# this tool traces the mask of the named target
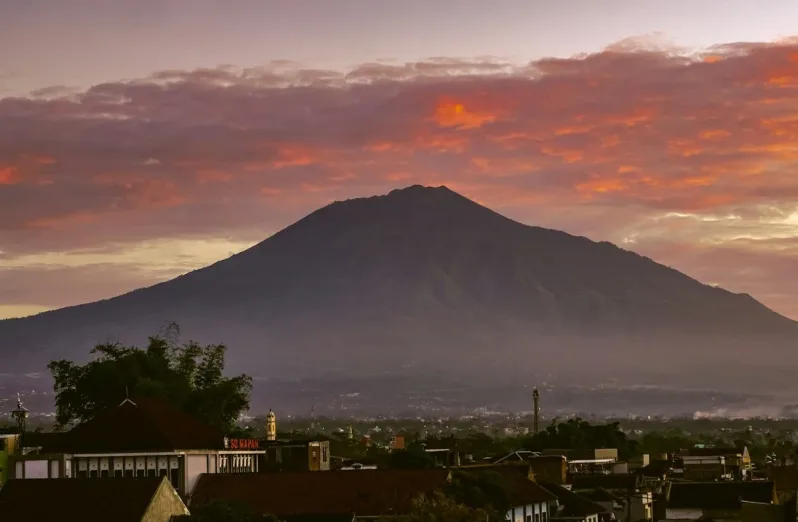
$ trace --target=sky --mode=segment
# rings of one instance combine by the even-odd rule
[[[702,282],[749,294],[781,313],[798,320],[798,11],[796,0],[500,0],[486,1],[348,0],[118,0],[0,0],[0,317],[14,317],[109,297],[173,277],[243,250],[330,201],[383,193],[412,184],[445,185],[518,221],[610,241],[682,271]]]

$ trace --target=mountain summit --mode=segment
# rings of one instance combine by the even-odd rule
[[[229,343],[231,364],[266,374],[352,368],[373,371],[419,361],[452,369],[466,359],[478,366],[490,359],[528,362],[544,356],[553,364],[553,355],[583,359],[590,354],[630,354],[630,338],[639,345],[661,343],[686,345],[684,339],[701,339],[709,357],[708,342],[751,336],[785,337],[798,334],[798,324],[768,309],[750,297],[705,285],[679,272],[611,244],[512,221],[444,187],[412,186],[386,195],[331,203],[244,252],[173,280],[107,300],[0,323],[5,355],[18,368],[40,371],[51,357],[83,358],[94,342],[110,338],[139,342],[169,321],[177,321],[194,339]]]

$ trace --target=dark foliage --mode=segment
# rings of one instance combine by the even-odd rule
[[[162,335],[151,337],[145,349],[117,344],[100,344],[90,352],[99,356],[83,366],[67,360],[52,361],[48,367],[54,379],[54,390],[56,394],[56,421],[59,427],[86,421],[103,411],[116,407],[127,397],[153,397],[165,400],[174,407],[181,409],[224,431],[231,429],[239,415],[249,407],[252,378],[246,375],[227,377],[223,375],[226,348],[223,344],[202,346],[192,341],[182,344],[178,344],[179,326],[171,323]]]
[[[459,472],[453,474],[452,481],[445,493],[454,501],[473,509],[478,509],[488,514],[491,520],[504,521],[504,514],[512,507],[502,475],[497,472],[475,473]]]
[[[485,511],[478,509],[474,509],[462,504],[440,492],[417,499],[414,503],[413,509],[408,515],[397,517],[391,517],[391,520],[398,520],[398,522],[485,522],[488,515]]]
[[[574,418],[560,423],[555,419],[549,427],[529,439],[526,445],[529,449],[539,451],[545,449],[565,449],[582,450],[602,448],[613,448],[618,449],[620,459],[625,459],[632,455],[635,450],[636,442],[629,440],[627,436],[620,428],[620,423],[616,422],[609,424],[592,424],[579,418]]]
[[[192,508],[191,515],[183,518],[187,522],[281,522],[278,518],[272,515],[261,515],[256,513],[247,505],[241,502],[231,501],[217,500]]]
[[[395,469],[423,469],[432,468],[434,464],[433,459],[422,449],[418,447],[412,447],[407,449],[394,451],[390,454],[388,461],[388,467]]]

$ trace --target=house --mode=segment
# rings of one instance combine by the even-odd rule
[[[261,441],[261,448],[265,450],[265,458],[261,467],[263,471],[329,471],[331,467],[330,444],[329,440],[306,440],[294,439],[292,440],[269,440]]]
[[[549,483],[541,483],[540,485],[554,495],[558,499],[549,506],[550,515],[549,520],[553,522],[605,522],[615,520],[615,516],[611,510],[607,510],[604,506],[570,490],[562,486]]]
[[[773,482],[767,481],[745,481],[739,482],[722,481],[718,482],[672,482],[667,489],[666,496],[666,520],[696,520],[703,516],[718,520],[740,520],[743,501],[771,504],[776,500],[775,490]]]
[[[792,466],[773,466],[767,469],[767,478],[773,481],[779,503],[783,503],[785,500],[795,496],[798,491],[798,467]]]
[[[557,496],[529,478],[533,473],[528,468],[524,474],[522,467],[497,465],[497,466],[466,469],[461,468],[453,471],[453,478],[456,479],[460,476],[494,475],[499,483],[506,493],[511,506],[505,518],[508,522],[547,522],[550,518],[550,512],[549,507],[556,504]]]
[[[796,503],[794,497],[786,504],[773,504],[742,501],[741,522],[796,522]]]
[[[187,515],[188,509],[166,477],[146,477],[142,478],[132,478],[85,480],[44,479],[38,480],[9,480],[0,492],[0,522],[41,522],[60,521],[103,522],[169,522],[173,517]]]
[[[642,478],[637,474],[573,474],[570,476],[573,491],[588,490],[593,490],[599,488],[605,489],[617,494],[619,493],[636,492],[642,487],[643,483]]]
[[[262,514],[272,514],[282,519],[294,517],[351,516],[361,519],[407,514],[415,498],[441,489],[451,482],[451,472],[445,469],[418,469],[414,470],[376,469],[358,471],[300,472],[241,474],[205,474],[200,477],[189,501],[189,509],[214,500],[238,501],[247,505],[256,512]]]
[[[497,460],[492,464],[499,465],[516,465],[520,463],[531,468],[537,481],[553,483],[560,485],[567,483],[567,473],[568,469],[566,456],[560,455],[543,455],[537,452],[525,451],[515,451]]]
[[[685,479],[698,481],[717,480],[744,480],[751,471],[751,459],[747,448],[721,447],[708,447],[702,446],[689,449],[681,455]]]
[[[155,399],[138,399],[134,401],[127,400],[118,407],[104,412],[64,433],[37,434],[25,433],[22,437],[22,450],[10,459],[13,464],[13,478],[20,479],[77,478],[119,478],[165,476],[182,496],[190,493],[200,474],[257,472],[265,451],[257,448],[257,440],[226,439],[222,433],[189,415]]]
[[[603,488],[599,488],[594,490],[578,491],[579,495],[595,502],[601,505],[608,511],[614,513],[617,520],[632,520],[636,522],[653,520],[654,516],[653,509],[653,494],[649,491],[628,492],[624,494],[615,494]]]

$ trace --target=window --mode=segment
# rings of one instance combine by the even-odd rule
[[[151,468],[152,469],[147,470],[147,476],[149,477],[153,477],[157,476],[156,470]]]
[[[146,473],[144,469],[141,468],[136,470],[136,477],[144,477]]]
[[[323,447],[322,448],[322,462],[325,463],[328,461],[328,450],[326,446],[325,446]]]
[[[535,522],[541,522],[540,517],[542,516],[538,513],[537,512],[534,516]]]
[[[108,469],[104,469],[100,471],[100,477],[103,478],[107,478],[111,475],[109,475],[109,471]]]
[[[117,470],[114,470],[114,478],[122,478],[124,474],[123,470],[119,469],[115,469]],[[132,472],[131,475],[129,476],[132,476]]]
[[[532,515],[527,515],[526,518],[526,522],[532,522]]]
[[[126,469],[124,472],[124,477],[129,478],[135,477],[134,476],[134,470],[132,469]]]
[[[166,469],[160,469],[159,472],[159,476],[165,477],[163,476],[168,476],[168,470]]]
[[[179,470],[176,468],[174,468],[170,470],[170,481],[173,487],[176,489],[179,487]]]
[[[97,478],[98,476],[98,470],[94,469],[89,472],[89,477],[92,478]]]
[[[85,470],[79,470],[77,474],[77,478],[88,478],[88,474],[87,470],[83,469]]]

